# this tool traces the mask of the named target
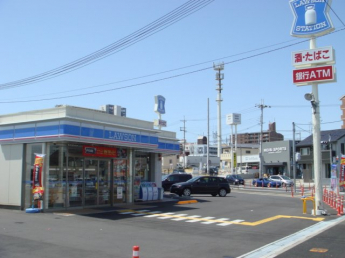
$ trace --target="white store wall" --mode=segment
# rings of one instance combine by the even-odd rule
[[[19,144],[15,145],[0,145],[0,179],[0,205],[11,205],[20,206],[21,202],[22,176],[23,152],[23,144]]]

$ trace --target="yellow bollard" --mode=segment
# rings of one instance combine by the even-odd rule
[[[313,202],[313,206],[314,216],[316,215],[316,210],[314,197],[308,197],[304,198],[301,198],[301,199],[303,203],[303,214],[307,214],[307,201],[311,201]]]

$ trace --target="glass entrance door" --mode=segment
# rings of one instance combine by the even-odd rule
[[[97,205],[98,195],[98,185],[99,185],[98,181],[99,177],[98,172],[98,160],[89,159],[85,159],[84,166],[84,181],[83,179],[84,187],[84,205],[87,206]]]
[[[68,157],[68,170],[66,170],[66,175],[64,176],[66,184],[66,189],[67,193],[66,198],[66,207],[78,207],[83,206],[84,193],[83,188],[83,182],[84,174],[83,176],[84,159],[79,157]]]
[[[66,180],[66,190],[68,194],[66,199],[67,207],[73,207],[90,206],[106,204],[110,204],[109,200],[110,190],[110,160],[87,159],[79,157],[68,157],[68,170],[65,176]]]
[[[99,177],[98,184],[96,188],[98,189],[98,203],[99,205],[106,204],[110,204],[110,188],[111,184],[110,169],[111,164],[110,160],[100,160],[99,163]]]

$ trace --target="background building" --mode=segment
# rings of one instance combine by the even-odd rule
[[[276,132],[276,123],[274,122],[269,124],[269,127],[267,131],[263,131],[262,134],[263,139],[262,140],[263,142],[267,142],[280,141],[284,140],[284,136],[281,134]],[[260,142],[260,138],[261,132],[253,132],[251,133],[247,133],[237,134],[237,143],[240,144],[259,144]],[[232,141],[234,144],[235,140],[235,136],[233,133],[232,137]]]

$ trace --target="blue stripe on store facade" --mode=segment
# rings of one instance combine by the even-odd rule
[[[49,136],[54,137],[61,135],[68,135],[75,136],[90,137],[103,140],[107,140],[111,139],[120,140],[124,142],[157,145],[157,149],[162,150],[168,150],[179,151],[179,144],[168,143],[160,142],[156,136],[152,136],[129,133],[93,128],[76,126],[76,125],[63,124],[59,125],[42,126],[23,128],[17,128],[4,130],[0,130],[0,139],[4,140],[8,139],[12,140],[22,138],[32,138],[36,137]]]

